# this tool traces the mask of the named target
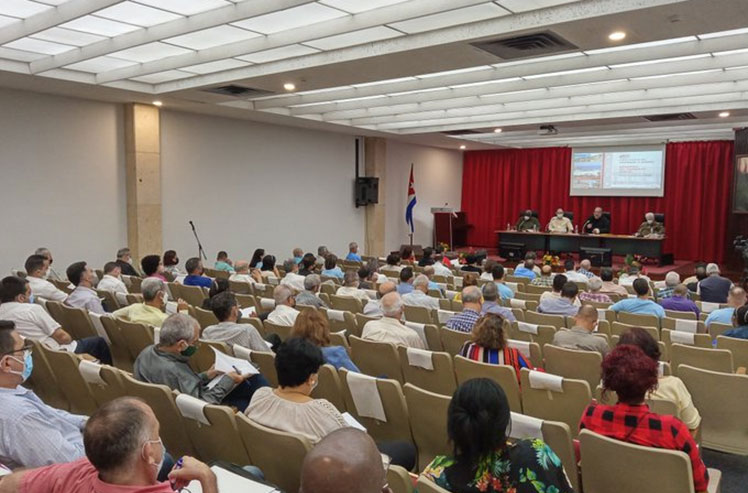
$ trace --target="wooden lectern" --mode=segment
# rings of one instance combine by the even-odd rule
[[[434,216],[434,245],[441,243],[446,243],[450,250],[467,246],[467,233],[470,227],[467,223],[465,213],[460,211],[455,211],[450,208],[432,208],[431,211]]]

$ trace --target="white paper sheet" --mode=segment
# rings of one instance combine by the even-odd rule
[[[192,419],[206,425],[210,425],[210,423],[207,419],[204,413],[204,408],[209,404],[206,402],[186,394],[182,393],[177,395],[175,401],[180,414],[184,417]]]
[[[341,414],[348,425],[350,427],[358,429],[364,432],[367,432],[367,429],[359,422],[349,413],[345,412]]]
[[[256,316],[256,310],[254,306],[249,307],[240,309],[240,312],[242,316],[242,318],[251,318]]]
[[[606,313],[607,315],[607,310],[603,308],[599,308],[597,309],[598,315],[598,321],[600,321],[607,320]]]
[[[697,333],[698,329],[698,321],[694,320],[675,319],[675,330],[678,331],[692,333]]]
[[[454,283],[455,287],[460,288],[464,287],[463,286],[463,277],[459,276],[455,276],[454,279]]]
[[[358,415],[375,419],[383,422],[387,421],[380,395],[377,386],[377,382],[376,378],[358,373],[348,371],[346,379]]]
[[[160,327],[154,327],[154,344],[158,345],[160,341]]]
[[[179,284],[183,284],[184,280],[186,277],[186,275],[180,275],[176,277],[174,282]]]
[[[510,302],[510,307],[515,308],[526,309],[526,301],[512,298],[508,301]]]
[[[541,419],[521,414],[515,412],[511,412],[511,428],[509,436],[516,439],[543,439],[542,428],[543,420]]]
[[[707,302],[701,302],[701,311],[705,313],[710,313],[720,308],[720,304],[719,303]]]
[[[328,308],[327,313],[328,320],[340,321],[341,322],[345,321],[344,313],[346,313],[342,310],[329,309]]]
[[[101,365],[87,360],[81,360],[79,365],[79,369],[80,373],[84,380],[90,384],[95,384],[105,386],[107,386],[106,382],[102,379],[100,375]]]
[[[536,389],[550,390],[556,392],[563,392],[563,377],[542,372],[530,370],[529,380],[531,388]]]
[[[101,321],[101,317],[111,317],[107,314],[100,314],[92,312],[89,312],[89,316],[96,331],[98,335],[105,339],[106,342],[111,345],[111,342]]]
[[[419,367],[424,369],[433,371],[434,369],[433,361],[432,356],[432,352],[430,351],[414,348],[407,348],[406,352],[407,354],[408,362],[410,366]]]
[[[261,308],[266,309],[274,309],[275,307],[275,301],[274,299],[266,298],[260,298],[260,302]]]
[[[169,314],[173,314],[177,313],[178,309],[178,303],[174,301],[167,301],[165,309],[165,313]]]
[[[458,292],[459,291],[447,290],[446,291],[446,299],[450,300],[454,299]]]
[[[236,372],[244,376],[258,374],[259,372],[249,361],[227,355],[213,347],[213,350],[215,354],[215,370],[225,373]]]
[[[517,325],[518,323],[518,329],[519,331],[535,335],[539,334],[538,333],[538,327],[540,327],[536,324],[532,324],[524,322],[519,322],[518,320]]]
[[[670,332],[671,343],[675,343],[687,345],[695,345],[695,334],[686,332],[680,331],[675,330]]]
[[[419,336],[424,344],[425,347],[428,347],[428,345],[425,334],[425,324],[407,321],[405,321],[404,324],[407,327],[415,331]]]
[[[530,345],[530,341],[523,341],[510,339],[507,342],[508,347],[516,349],[528,360],[531,358]]]
[[[442,324],[446,323],[449,319],[457,313],[457,312],[439,309],[437,312],[439,322]]]
[[[216,474],[218,490],[222,493],[272,493],[280,491],[277,488],[260,483],[236,474],[217,465],[210,468]],[[191,481],[184,491],[189,491],[192,493],[203,493],[201,485],[198,481]]]

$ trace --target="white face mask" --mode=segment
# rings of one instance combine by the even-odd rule
[[[163,294],[163,303],[166,304],[169,302],[169,297],[168,292],[164,291]]]
[[[526,215],[524,216],[524,220],[529,220],[530,218],[530,216]]]
[[[564,217],[563,213],[558,213],[557,212],[556,217],[560,219]]]
[[[651,224],[655,221],[652,219],[648,219],[646,220],[648,224]]]
[[[152,464],[156,469],[156,473],[158,474],[163,466],[165,459],[166,451],[161,438],[157,440],[152,440],[146,441],[143,445],[143,451],[146,444],[151,443],[159,443],[161,447],[162,452],[160,462],[157,464]]]

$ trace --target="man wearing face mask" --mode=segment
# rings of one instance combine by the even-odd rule
[[[157,477],[166,456],[163,444],[159,436],[159,423],[150,407],[143,401],[130,397],[122,397],[109,402],[97,410],[86,423],[82,442],[85,446],[85,456],[72,462],[23,471],[7,476],[0,484],[0,493],[83,493],[96,492],[119,493],[173,493],[172,483],[177,490],[186,487],[193,480],[199,481],[203,493],[218,493],[216,476],[207,465],[191,457],[183,457],[181,467],[171,471],[168,476],[169,481],[160,482]]]
[[[573,226],[570,219],[564,215],[563,209],[557,209],[554,217],[550,220],[547,228],[549,232],[558,233],[569,233],[573,232]]]
[[[131,252],[129,248],[125,247],[118,250],[117,255],[116,264],[121,268],[121,272],[123,275],[134,276],[140,276],[132,265]]]
[[[165,311],[166,305],[169,300],[166,285],[163,281],[157,278],[145,278],[141,285],[141,291],[144,301],[141,303],[134,303],[115,311],[112,315],[136,323],[142,323],[151,325],[155,327],[160,327],[169,315]],[[188,312],[189,305],[183,300],[179,299],[177,303],[177,308],[179,312]]]
[[[178,313],[170,316],[163,322],[160,332],[159,343],[145,348],[135,360],[133,374],[136,379],[145,382],[165,385],[172,389],[188,394],[212,404],[222,404],[233,406],[242,411],[247,407],[253,393],[259,388],[270,385],[261,374],[250,376],[243,376],[235,372],[223,374],[213,368],[205,372],[195,373],[189,365],[189,359],[197,350],[200,328],[196,320],[185,314]],[[216,385],[210,388],[208,384],[218,375],[222,375]]]
[[[54,284],[47,280],[47,275],[49,264],[43,255],[32,255],[25,261],[25,268],[32,293],[35,297],[42,298],[49,301],[57,301],[64,302],[68,295],[65,292],[57,288]]]
[[[662,236],[665,234],[665,229],[663,224],[655,221],[655,215],[651,212],[645,213],[645,221],[641,224],[636,233],[635,236],[639,237]]]
[[[540,224],[537,218],[532,215],[532,211],[528,209],[524,211],[522,215],[517,222],[515,228],[518,231],[539,231],[540,227]]]
[[[46,268],[45,272],[44,279],[61,281],[65,279],[57,273],[52,267],[53,259],[51,252],[48,248],[44,247],[40,247],[35,251],[35,255],[39,255],[45,258],[46,264]]]
[[[598,322],[598,313],[596,308],[590,305],[584,305],[579,310],[577,314],[574,318],[574,326],[570,329],[562,329],[556,332],[552,344],[559,347],[578,350],[593,351],[599,352],[603,358],[611,351],[605,338],[599,337],[592,334],[597,330]]]

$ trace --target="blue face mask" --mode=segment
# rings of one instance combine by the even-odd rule
[[[35,303],[35,295],[33,294],[31,294],[28,299],[29,299],[29,303]]]
[[[24,369],[20,372],[9,370],[10,372],[21,376],[24,383],[30,376],[32,372],[33,368],[33,361],[32,356],[30,351],[25,351],[24,357],[23,361],[20,359],[13,356],[9,356],[13,359],[24,364]]]

